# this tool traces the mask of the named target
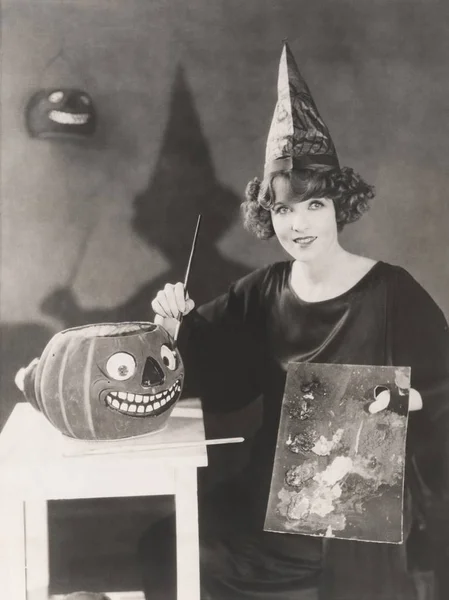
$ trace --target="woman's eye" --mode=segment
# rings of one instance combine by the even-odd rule
[[[177,366],[177,357],[176,352],[172,350],[166,345],[162,345],[161,350],[161,357],[164,365],[170,370],[175,370]]]
[[[288,207],[279,207],[275,209],[274,212],[277,215],[282,215],[287,214],[289,210]]]
[[[106,370],[108,375],[113,379],[121,381],[126,380],[133,376],[136,370],[136,363],[133,356],[124,352],[118,352],[109,358],[106,364]]]
[[[318,209],[324,206],[324,203],[320,201],[314,201],[309,204],[309,209],[314,210]]]

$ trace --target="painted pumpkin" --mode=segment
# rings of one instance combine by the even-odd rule
[[[40,358],[35,360],[25,369],[22,388],[26,397],[59,431],[70,437],[93,440],[110,440],[128,438],[157,431],[164,426],[182,391],[184,372],[182,360],[171,337],[162,327],[148,322],[127,322],[89,325],[68,329],[58,333],[49,341]]]
[[[96,114],[92,99],[85,91],[73,88],[43,89],[35,93],[29,100],[26,112],[26,122],[29,133],[32,137],[41,138],[80,138],[92,136],[96,128]]]

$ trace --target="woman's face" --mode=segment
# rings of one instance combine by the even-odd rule
[[[289,180],[283,177],[276,177],[273,182],[273,188],[275,195],[275,202],[271,210],[272,223],[277,237],[283,248],[295,259],[302,262],[316,261],[331,255],[338,245],[338,234],[334,202],[327,198],[313,198],[300,202],[298,196],[292,188]]]

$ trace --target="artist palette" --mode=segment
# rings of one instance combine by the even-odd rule
[[[403,539],[403,501],[406,437],[408,417],[408,399],[410,384],[410,368],[398,367],[298,363],[290,363],[288,369],[268,505],[264,529],[269,531],[378,542],[401,543]],[[385,409],[375,414],[368,411],[378,392],[387,389],[390,394],[390,401]]]

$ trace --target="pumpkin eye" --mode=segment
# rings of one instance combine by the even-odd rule
[[[177,366],[177,354],[166,345],[162,345],[161,350],[161,357],[164,364],[169,370],[175,370]]]
[[[118,352],[110,357],[107,362],[106,367],[107,372],[110,377],[116,380],[126,380],[134,375],[136,368],[136,362],[132,355],[124,352]]]
[[[64,93],[61,91],[56,91],[52,93],[51,93],[48,98],[51,103],[58,103],[63,99]]]

